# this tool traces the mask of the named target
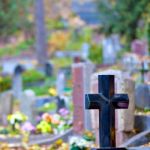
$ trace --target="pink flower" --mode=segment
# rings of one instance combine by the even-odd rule
[[[69,111],[67,109],[63,108],[62,107],[59,111],[59,113],[61,116],[65,116],[69,114]]]
[[[22,130],[30,132],[35,130],[35,127],[29,122],[25,122],[22,126],[21,128]]]

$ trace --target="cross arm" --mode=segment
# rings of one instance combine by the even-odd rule
[[[103,94],[99,93],[101,94],[86,94],[85,97],[85,109],[100,109],[101,106],[103,102],[108,102],[108,99],[103,96]]]
[[[116,94],[112,97],[111,101],[112,105],[116,108],[114,109],[127,109],[129,104],[129,98],[127,94]]]

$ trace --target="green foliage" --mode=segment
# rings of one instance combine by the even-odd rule
[[[0,48],[0,57],[8,56],[12,55],[10,56],[15,56],[21,54],[21,52],[26,51],[28,51],[32,45],[33,45],[34,41],[33,39],[29,39],[31,40],[24,41],[15,46],[11,46],[13,45],[2,48]]]
[[[92,38],[92,30],[89,28],[85,28],[81,30],[72,30],[71,33],[71,37],[69,41],[68,39],[68,42],[65,48],[65,50],[80,50],[82,46],[83,43],[86,42],[90,43],[90,42]]]
[[[135,0],[115,0],[117,1],[111,0],[97,0],[98,6],[99,6],[99,10],[101,14],[101,18],[103,25],[103,30],[106,34],[117,33],[122,34],[120,35],[125,35],[127,36],[127,40],[130,41],[136,38],[136,30],[139,22],[142,17],[142,15],[148,13],[148,9],[142,9],[145,8],[150,4],[150,1],[148,0],[143,0],[139,1]]]
[[[61,29],[65,28],[64,27],[63,21],[62,23],[60,20],[50,19],[48,19],[46,22],[46,26],[48,30]]]
[[[70,66],[72,63],[72,59],[68,57],[64,58],[52,58],[51,62],[54,64],[55,68],[61,68]]]
[[[89,59],[96,64],[101,64],[102,62],[102,46],[97,45],[93,44],[92,46],[91,44],[90,54],[89,55]]]
[[[49,103],[43,104],[45,105],[39,108],[38,109],[39,112],[52,112],[56,111],[57,107],[56,103],[54,102]]]
[[[1,0],[0,3],[0,29],[1,27],[0,33],[1,37],[3,37],[5,38],[11,34],[12,34],[20,29],[25,26],[26,23],[28,23],[27,17],[28,11],[28,9],[32,1],[33,0]]]
[[[35,86],[30,88],[30,89],[34,91],[37,96],[46,95],[50,94],[48,92],[48,88],[49,90],[50,86],[38,86],[40,87]]]
[[[45,75],[35,70],[29,70],[25,71],[22,75],[23,79],[23,83],[25,84],[28,83],[32,83],[40,81],[43,81],[45,79]]]
[[[12,83],[11,78],[10,76],[2,77],[0,75],[0,92],[2,92],[10,89],[11,87],[11,81]]]

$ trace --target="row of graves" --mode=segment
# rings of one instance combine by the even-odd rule
[[[149,145],[150,139],[150,117],[149,113],[150,107],[150,77],[149,73],[150,65],[150,59],[142,53],[136,54],[140,51],[135,51],[134,53],[130,53],[123,56],[122,61],[114,65],[116,63],[115,56],[112,61],[107,58],[108,62],[104,62],[105,65],[97,66],[87,60],[83,60],[78,57],[75,60],[70,69],[65,70],[63,69],[59,70],[57,76],[57,80],[55,81],[57,94],[49,96],[37,97],[32,90],[23,91],[22,78],[21,74],[23,70],[21,66],[18,64],[14,70],[12,87],[11,91],[7,91],[0,94],[0,110],[1,122],[3,125],[0,138],[1,144],[8,149],[15,148],[30,149],[31,147],[34,149],[39,149],[38,145],[46,149],[70,150],[80,150],[89,149],[96,150],[100,149],[113,150],[118,149],[123,150],[127,149],[144,150],[150,149]],[[64,92],[66,82],[65,77],[72,71],[72,95],[65,95]],[[13,114],[14,109],[12,104],[14,97],[20,100],[19,108],[14,108],[21,111]],[[133,46],[133,50],[140,47]],[[46,70],[47,74],[49,74],[50,70]],[[139,43],[135,40],[135,45]],[[109,52],[111,53],[111,48],[109,48]],[[10,134],[11,130],[14,134]]]
[[[24,90],[22,75],[24,71],[30,69],[26,66],[18,63],[12,67],[12,70],[6,70],[12,72],[11,76],[12,78],[12,84],[10,89],[6,91],[0,92],[0,131],[0,149],[6,148],[7,149],[18,149],[16,148],[29,149],[33,144],[34,149],[37,149],[36,145],[46,145],[54,143],[54,146],[58,147],[62,144],[62,140],[57,140],[61,138],[66,142],[67,137],[72,134],[72,107],[70,90],[66,89],[68,88],[67,82],[70,82],[70,68],[62,68],[57,71],[56,81],[54,81],[56,88],[49,88],[49,95],[37,96],[34,91],[30,89],[33,85],[29,82],[29,89]],[[45,71],[46,76],[51,77],[54,71],[51,65],[47,63]],[[38,87],[43,86],[43,82],[33,83]],[[64,142],[64,147],[67,147]],[[53,142],[58,141],[55,143]]]
[[[117,149],[122,150],[129,149],[142,150],[146,150],[150,149],[150,144],[149,146],[150,138],[150,80],[150,59],[148,55],[148,49],[146,41],[136,40],[131,44],[132,53],[126,53],[119,62],[116,58],[117,54],[120,48],[113,48],[110,43],[115,42],[110,38],[103,41],[103,64],[99,66],[95,66],[90,62],[80,62],[72,64],[73,88],[73,102],[74,106],[73,119],[73,131],[77,134],[79,139],[81,140],[79,136],[86,130],[92,131],[95,136],[95,145],[84,144],[80,144],[79,140],[75,141],[75,146],[81,149],[88,147],[93,150],[106,150],[104,149],[113,150]],[[116,50],[116,55],[114,49],[115,51]]]
[[[79,63],[73,64],[72,68],[73,76],[73,101],[74,105],[73,124],[73,129],[75,133],[82,134],[85,129],[94,132],[96,139],[96,146],[91,148],[95,150],[98,149],[114,149],[112,150],[118,149],[122,150],[127,149],[150,149],[148,145],[150,141],[149,137],[150,133],[150,117],[149,113],[150,107],[150,100],[149,67],[149,60],[144,61],[140,57],[136,56],[138,60],[137,66],[131,70],[127,67],[123,60],[122,65],[107,67],[103,66],[96,69],[94,65],[89,62]],[[134,54],[128,54],[128,57],[124,56],[124,59],[129,58],[129,55],[132,57],[136,55]]]

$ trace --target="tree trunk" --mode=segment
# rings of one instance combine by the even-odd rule
[[[43,0],[35,0],[35,19],[36,35],[36,52],[39,65],[39,66],[43,68],[47,61],[48,60],[47,55],[47,50],[46,35],[45,25],[44,18],[44,7]]]

